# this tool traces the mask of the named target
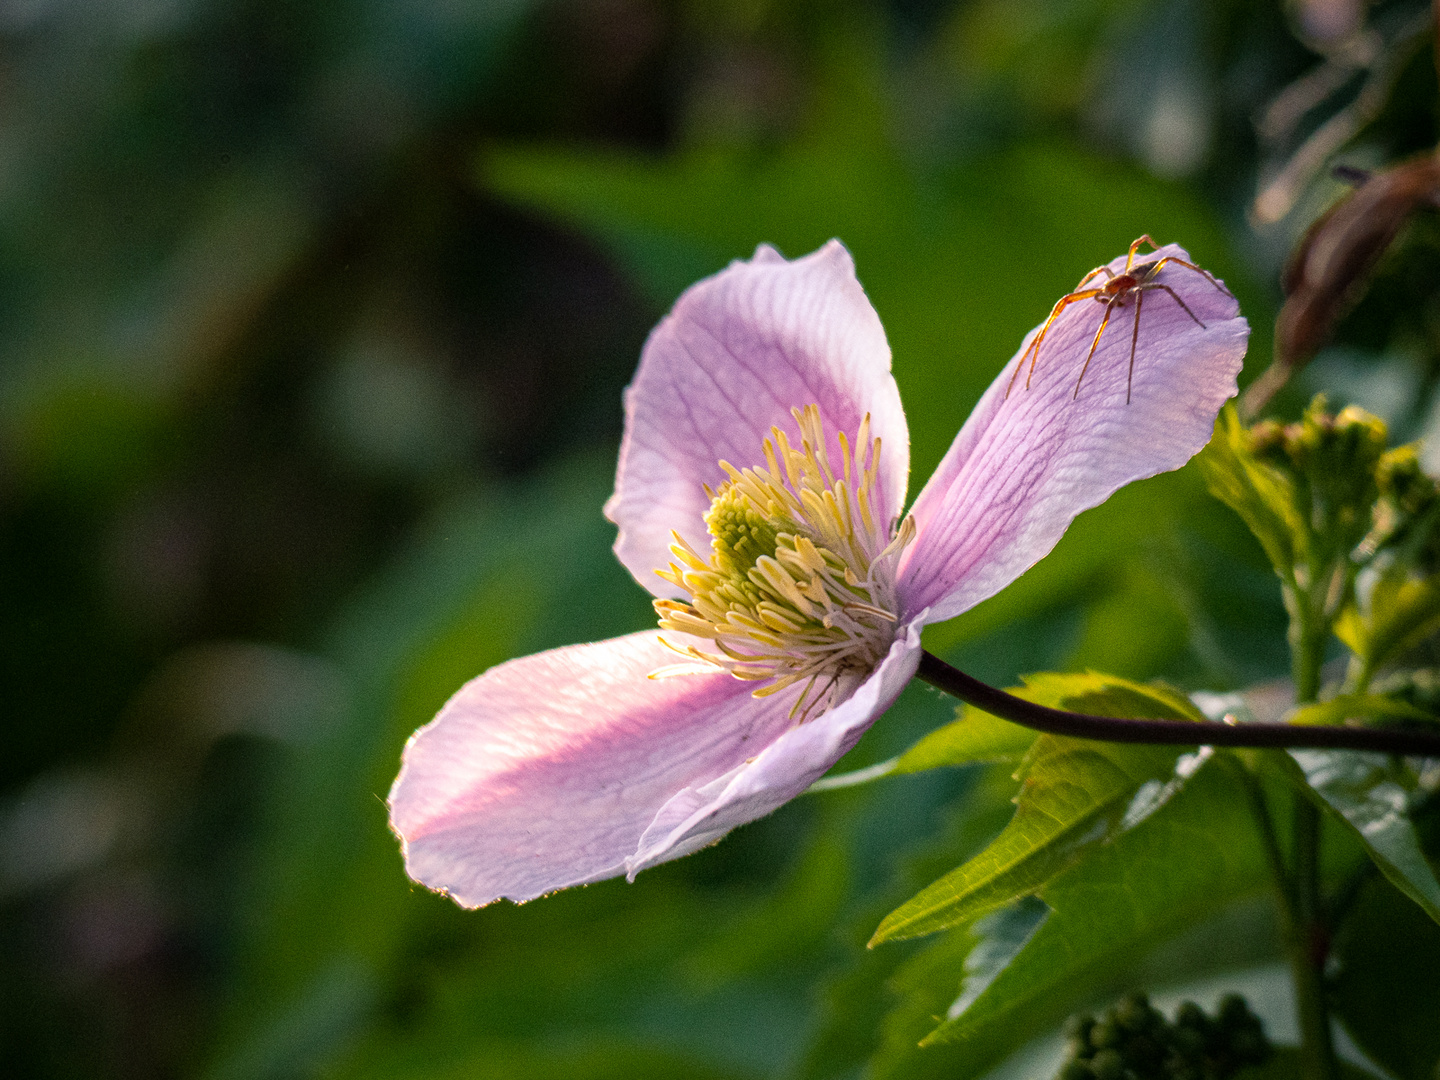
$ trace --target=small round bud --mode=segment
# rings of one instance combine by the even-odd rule
[[[1090,1063],[1090,1068],[1093,1072],[1096,1080],[1121,1080],[1126,1070],[1124,1061],[1120,1053],[1111,1047],[1098,1052]]]
[[[1246,1026],[1239,1028],[1230,1034],[1228,1041],[1230,1050],[1239,1061],[1246,1064],[1263,1062],[1268,1056],[1269,1048],[1268,1041],[1260,1029]]]
[[[1186,1028],[1201,1029],[1207,1024],[1207,1018],[1201,1008],[1194,1001],[1183,1001],[1177,1010],[1175,1020],[1176,1025]]]
[[[1068,1038],[1086,1038],[1095,1023],[1094,1017],[1087,1014],[1073,1014],[1064,1021],[1062,1028],[1062,1034]]]
[[[1151,1025],[1151,1010],[1147,998],[1140,994],[1130,994],[1121,999],[1117,1004],[1115,1012],[1117,1022],[1124,1031],[1133,1033],[1146,1030]]]
[[[1258,458],[1277,458],[1282,455],[1285,437],[1285,426],[1274,420],[1263,420],[1251,427],[1248,433],[1251,452]]]
[[[1102,1050],[1120,1045],[1122,1036],[1120,1029],[1112,1017],[1107,1015],[1094,1025],[1089,1034],[1089,1043],[1097,1050]]]
[[[1244,998],[1237,994],[1228,994],[1221,999],[1217,1011],[1219,1023],[1226,1028],[1230,1028],[1242,1025],[1253,1019],[1252,1015]]]
[[[1171,1042],[1176,1051],[1185,1057],[1190,1059],[1197,1058],[1203,1053],[1206,1043],[1205,1035],[1199,1027],[1194,1025],[1176,1026],[1171,1033]]]
[[[1087,1063],[1077,1060],[1071,1060],[1064,1064],[1058,1074],[1057,1080],[1095,1080],[1093,1072]]]

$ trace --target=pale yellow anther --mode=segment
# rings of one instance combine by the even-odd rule
[[[915,533],[910,518],[893,535],[876,513],[880,439],[871,437],[871,417],[866,413],[853,440],[844,432],[835,432],[842,460],[834,470],[818,405],[792,409],[798,441],[776,426],[760,448],[763,465],[741,469],[724,460],[718,466],[727,479],[718,489],[704,488],[710,507],[704,519],[712,538],[710,555],[704,557],[676,532],[670,550],[676,561],[656,575],[689,593],[689,601],[657,600],[655,606],[662,629],[710,642],[716,653],[664,643],[689,661],[663,670],[665,675],[716,669],[762,685],[753,692],[760,697],[801,685],[790,715],[802,719],[847,697],[887,653],[896,622],[895,569],[899,554]]]

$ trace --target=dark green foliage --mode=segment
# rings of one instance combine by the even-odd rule
[[[382,803],[405,738],[469,677],[514,655],[649,625],[646,595],[614,561],[600,507],[610,489],[625,386],[646,333],[683,287],[767,240],[793,257],[840,236],[884,322],[911,425],[913,496],[1002,362],[1082,273],[1145,232],[1184,245],[1237,293],[1255,334],[1243,381],[1267,362],[1279,263],[1255,256],[1241,217],[1262,160],[1289,147],[1256,141],[1251,117],[1317,58],[1287,23],[1303,5],[1044,0],[733,2],[130,0],[0,5],[4,100],[0,235],[0,1054],[6,1074],[42,1080],[529,1080],[975,1078],[1072,1011],[1125,987],[1151,950],[1268,898],[1266,871],[1240,788],[1214,764],[1180,777],[1174,757],[1041,740],[912,689],[840,767],[897,758],[906,776],[801,800],[681,863],[516,907],[467,912],[407,882]],[[1191,715],[1183,690],[1246,688],[1285,673],[1284,615],[1260,536],[1207,500],[1198,468],[1136,484],[1079,519],[1057,550],[1006,591],[926,635],[927,647],[1000,686],[1030,671],[1053,702],[1120,715]],[[1435,926],[1412,897],[1433,898],[1404,813],[1435,807],[1414,770],[1392,764],[1317,779],[1344,844],[1325,886],[1338,899],[1363,851],[1341,819],[1375,824],[1398,878],[1362,882],[1336,932],[1335,1007],[1356,1041],[1404,1080],[1433,1080]],[[1437,712],[1435,489],[1403,446],[1378,461],[1379,509],[1361,551],[1384,575],[1335,625],[1376,678],[1329,701],[1325,722],[1423,723]],[[1416,437],[1440,373],[1434,220],[1420,218],[1377,269],[1374,288],[1337,327],[1359,379],[1294,389],[1286,419],[1326,388],[1338,407],[1397,355],[1412,378],[1391,428]],[[1272,456],[1347,542],[1362,522],[1336,512],[1363,449],[1315,414]],[[1398,158],[1433,142],[1436,98],[1428,57],[1417,54],[1384,114],[1365,130],[1366,153]],[[966,865],[983,881],[936,915],[934,938],[863,948],[887,911]],[[1179,180],[1146,142],[1187,114],[1204,156]],[[1070,1080],[1125,1072],[1137,1038],[1116,1016],[1112,1045],[1068,1066]],[[1225,937],[1224,965],[1272,960],[1265,947]],[[1272,804],[1304,775],[1265,775]],[[1371,5],[1387,21],[1420,0]]]

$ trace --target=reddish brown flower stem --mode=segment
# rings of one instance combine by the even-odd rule
[[[1030,703],[971,677],[929,653],[923,651],[916,677],[944,692],[993,715],[1041,732],[1100,741],[1176,745],[1206,745],[1231,747],[1348,749],[1403,755],[1440,757],[1440,734],[1410,729],[1301,725],[1279,723],[1199,724],[1190,721],[1122,719],[1070,712]]]

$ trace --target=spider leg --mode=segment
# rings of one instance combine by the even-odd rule
[[[1197,265],[1174,256],[1170,256],[1160,259],[1156,264],[1150,274],[1153,278],[1166,263],[1173,262],[1191,269],[1202,275],[1221,292],[1234,300],[1233,294],[1207,271]]]
[[[1098,274],[1103,273],[1107,276],[1107,280],[1112,279],[1117,275],[1106,265],[1102,265],[1097,267],[1084,276],[1076,286],[1076,290],[1082,290]]]
[[[1125,272],[1129,272],[1132,266],[1139,247],[1142,243],[1149,245],[1152,250],[1158,250],[1159,246],[1150,238],[1148,234],[1144,234],[1133,242],[1129,247],[1125,269]]]
[[[1185,311],[1202,329],[1206,329],[1206,324],[1198,318],[1173,289],[1167,285],[1160,283],[1148,283],[1137,287],[1136,292],[1153,289],[1161,289],[1170,294]]]
[[[1061,312],[1071,303],[1090,298],[1101,293],[1103,288],[1069,293],[1058,300],[1038,333],[1022,355],[1008,385],[1003,399],[1007,399],[1027,356],[1031,358],[1030,368],[1025,385],[1028,390],[1038,356],[1038,349],[1049,329]]]
[[[1098,344],[1111,316],[1114,307],[1119,301],[1120,297],[1118,296],[1106,303],[1106,313],[1095,335],[1087,358],[1075,386],[1075,390],[1072,394],[1072,400],[1077,399],[1080,386],[1096,351]]]
[[[1138,330],[1143,300],[1143,290],[1136,290],[1136,306],[1132,331],[1132,343],[1127,380],[1127,407],[1131,402],[1131,394],[1133,382],[1133,372],[1138,341]]]

